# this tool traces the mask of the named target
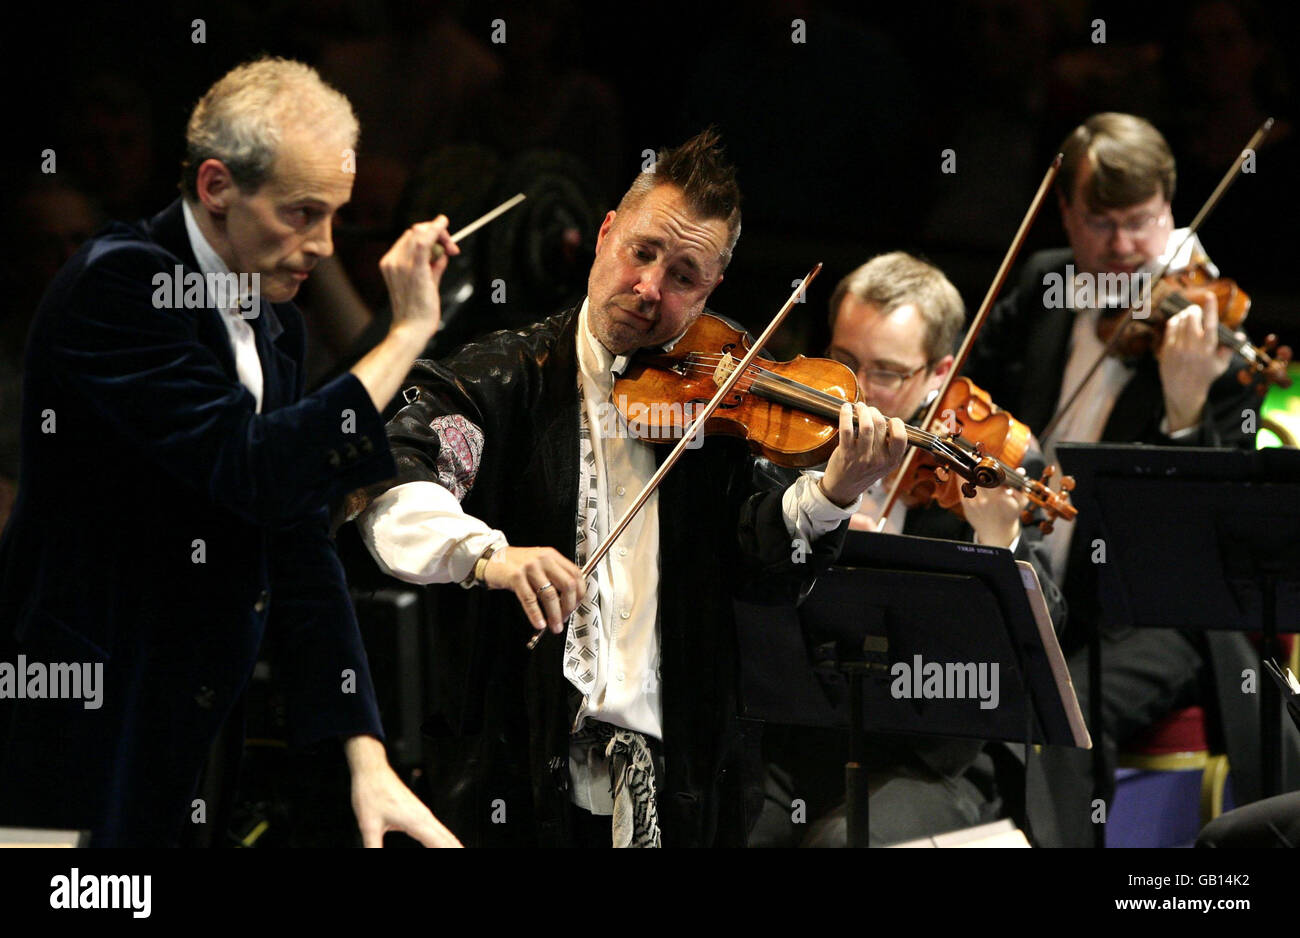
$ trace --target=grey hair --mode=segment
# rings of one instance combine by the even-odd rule
[[[205,160],[216,159],[224,163],[241,190],[256,191],[269,177],[283,133],[288,128],[302,128],[336,134],[345,147],[355,148],[359,135],[359,124],[346,97],[322,80],[314,68],[300,62],[274,57],[265,57],[236,67],[216,82],[197,103],[187,124],[186,155],[182,165],[181,190],[188,199],[197,200],[197,169]]]

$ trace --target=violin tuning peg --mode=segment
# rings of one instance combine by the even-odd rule
[[[978,490],[978,486],[972,482],[968,481],[961,484],[961,491],[966,498],[974,498]]]
[[[1048,519],[1044,519],[1039,524],[1040,531],[1044,536],[1052,533],[1054,526],[1053,522]]]
[[[1060,487],[1060,492],[1069,492],[1074,490],[1076,482],[1073,476],[1062,476]]]
[[[1033,521],[1033,512],[1029,510],[1025,510],[1020,513],[1020,521],[1023,526],[1027,526]]]

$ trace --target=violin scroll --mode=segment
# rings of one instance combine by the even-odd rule
[[[1044,535],[1051,533],[1054,528],[1054,522],[1060,518],[1069,521],[1077,517],[1077,510],[1069,500],[1069,493],[1074,490],[1076,484],[1073,476],[1063,475],[1060,481],[1059,489],[1053,490],[1050,485],[1050,481],[1057,471],[1056,465],[1048,465],[1044,470],[1040,479],[1036,481],[1027,479],[1025,491],[1034,507],[1025,509],[1021,515],[1021,522],[1025,527],[1035,523]],[[1044,517],[1038,518],[1035,512],[1040,509],[1045,513]]]
[[[1269,334],[1262,345],[1257,347],[1249,346],[1245,355],[1246,365],[1237,372],[1238,381],[1244,386],[1254,384],[1259,395],[1263,397],[1270,385],[1276,385],[1284,389],[1289,388],[1292,382],[1288,372],[1288,366],[1292,359],[1292,349],[1288,346],[1278,346],[1278,337],[1274,334]]]

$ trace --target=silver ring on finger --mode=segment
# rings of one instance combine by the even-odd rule
[[[555,589],[553,584],[548,582],[536,590],[539,595],[543,592],[547,590],[551,590]]]

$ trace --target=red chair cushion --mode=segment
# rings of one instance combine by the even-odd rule
[[[1292,652],[1292,647],[1297,637],[1295,633],[1280,633],[1277,637],[1282,652],[1280,663],[1285,664],[1289,659]],[[1257,650],[1262,646],[1263,640],[1263,632],[1249,632],[1248,637]]]
[[[1122,747],[1124,752],[1146,755],[1161,755],[1194,751],[1209,751],[1205,726],[1205,714],[1202,706],[1190,706],[1185,708],[1173,711],[1136,735]]]

